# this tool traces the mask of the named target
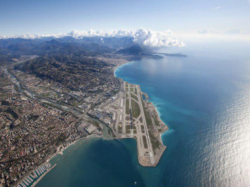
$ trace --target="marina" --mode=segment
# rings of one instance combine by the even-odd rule
[[[33,183],[39,179],[39,177],[41,177],[46,171],[50,170],[51,166],[51,164],[50,163],[46,163],[39,166],[35,169],[25,178],[18,184],[17,183],[17,187],[28,187],[32,186]]]

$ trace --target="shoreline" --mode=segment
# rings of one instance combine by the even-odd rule
[[[41,179],[57,165],[56,164],[53,166],[48,170],[44,173],[43,172],[42,176],[39,177],[31,186],[31,187],[35,187],[35,185],[36,185],[41,181],[39,180],[43,180]]]
[[[72,142],[61,150],[61,151],[55,153],[49,157],[46,161],[39,165],[42,165],[47,162],[48,164],[55,156],[59,155],[63,155],[63,152],[67,150],[70,146],[77,143],[78,141],[91,138],[101,138],[104,136],[100,135],[92,134],[91,135],[84,137],[82,137]],[[51,168],[41,175],[31,186],[31,187],[35,187],[44,176],[55,167],[56,167],[57,164],[53,164],[55,165],[51,166]],[[33,172],[32,170],[30,173]]]
[[[80,139],[75,140],[66,146],[64,148],[61,144],[58,148],[57,147],[57,152],[48,157],[48,159],[44,162],[42,164],[51,162],[52,159],[56,156],[60,154],[61,155],[63,155],[63,152],[69,148],[70,146],[74,144],[75,145],[78,141],[91,138],[103,138],[103,135],[99,135],[93,134],[88,136],[79,138]],[[148,99],[144,102],[150,103],[154,106],[154,110],[155,110],[157,114],[157,118],[159,121],[159,122],[164,124],[165,126],[165,127],[159,137],[160,141],[164,147],[164,148],[157,156],[156,161],[153,167],[156,167],[158,164],[161,158],[167,147],[164,144],[162,140],[162,134],[163,134],[170,129],[168,127],[163,121],[160,117],[160,113],[157,109],[157,107],[152,103],[154,102],[149,102]],[[120,68],[130,63],[134,63],[136,61],[128,61],[119,64],[113,68],[113,74],[115,78],[120,79],[116,76],[115,72]],[[35,187],[44,176],[55,167],[56,167],[56,164],[55,164],[41,176],[31,185],[31,187]],[[148,94],[144,92],[141,91],[141,94],[144,94],[148,96]],[[148,166],[143,166],[140,162],[138,156],[138,161],[143,167],[147,167]],[[135,139],[137,144],[138,144],[137,140],[134,138],[132,139]],[[59,152],[58,150],[62,147],[62,148]],[[140,85],[137,86],[141,87]],[[122,81],[124,81],[123,78]],[[121,139],[123,139],[122,137]]]
[[[157,113],[158,120],[166,126],[166,129],[163,130],[165,131],[161,133],[160,136],[161,141],[164,146],[161,136],[165,133],[165,132],[169,130],[169,126],[162,120],[160,116],[162,115],[160,113],[156,106],[153,102],[149,102],[149,99],[150,99],[147,93],[146,93],[141,90],[141,86],[139,85],[138,85],[140,88],[142,96],[144,94],[149,98],[146,101],[148,103],[152,103],[153,107],[154,105],[155,110]],[[115,73],[117,69],[122,67],[127,64],[137,62],[135,61],[127,61],[129,62],[125,62],[114,67],[113,71],[114,71],[113,73],[114,77],[119,78],[117,77],[116,77]],[[124,81],[123,78],[122,81]]]
[[[67,150],[65,149],[67,149],[72,145],[77,143],[78,141],[91,138],[100,138],[104,137],[102,135],[100,136],[101,135],[92,134],[91,135],[84,137],[78,138],[80,139],[75,140],[65,147],[62,147],[64,148],[60,151],[53,154],[46,162],[50,162],[51,160],[52,159],[56,156],[60,154],[61,155],[63,155],[63,152]]]
[[[162,135],[169,130],[169,128],[167,124],[162,120],[160,116],[161,116],[159,111],[154,103],[149,101],[150,99],[147,93],[146,93],[141,90],[141,87],[138,83],[137,86],[138,85],[141,92],[141,95],[145,95],[146,97],[147,98],[143,101],[148,104],[147,105],[147,106],[152,105],[153,107],[153,111],[155,111],[157,119],[159,123],[164,125],[164,128],[162,128],[162,132],[158,134],[158,140],[159,140],[161,144],[161,148],[158,149],[159,152],[155,153],[154,155],[155,161],[154,165],[151,166],[156,167],[160,161],[163,154],[167,148],[166,144],[165,146],[162,139]],[[120,68],[127,64],[136,62],[134,61],[129,61],[131,62],[123,63],[121,64],[116,66],[113,70],[114,71],[113,73],[115,77],[119,79],[116,75],[116,71]],[[148,166],[144,164],[144,163],[140,161],[140,158],[138,152],[138,147],[137,147],[137,154],[138,162],[139,162],[141,166],[145,167],[149,167]],[[138,141],[136,138],[132,138],[136,140],[137,145],[138,146],[139,146]],[[128,82],[121,78],[123,82]],[[130,84],[132,84],[131,82]],[[137,84],[133,84],[135,85]]]
[[[164,122],[161,118],[160,115],[160,113],[157,108],[153,103],[152,101],[152,103],[155,108],[155,110],[157,113],[158,120],[166,126],[164,129],[164,131],[160,133],[160,139],[162,144],[164,145],[163,141],[162,140],[162,135],[169,130],[169,126],[165,123]]]
[[[133,63],[136,61],[127,61],[125,62],[124,62],[115,66],[113,69],[113,74],[115,78],[117,78],[115,74],[116,70],[124,66],[125,65],[130,64],[128,63]]]
[[[163,132],[159,135],[162,135],[167,131],[169,130],[169,125],[168,127],[167,123],[164,122],[161,118],[161,114],[157,107],[153,102],[154,101],[150,102],[149,101],[150,99],[147,93],[143,92],[141,93],[145,95],[146,95],[147,99],[146,99],[148,103],[152,103],[153,107],[154,105],[155,110],[157,113],[158,120],[162,123],[165,124],[166,128],[165,130],[164,128],[164,132]],[[162,139],[161,140],[162,142]],[[163,145],[163,142],[162,143]]]

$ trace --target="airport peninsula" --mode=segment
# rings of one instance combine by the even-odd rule
[[[109,101],[99,106],[96,110],[92,111],[92,114],[98,116],[106,111],[112,114],[112,119],[110,125],[115,135],[119,138],[134,138],[137,143],[137,149],[138,159],[139,163],[143,166],[148,166],[148,167],[157,165],[163,153],[166,148],[163,144],[161,138],[161,134],[168,130],[168,127],[161,121],[155,108],[152,103],[147,101],[148,97],[147,95],[141,91],[140,86],[121,81],[121,88],[119,92]]]
[[[8,54],[0,55],[0,82],[1,86],[0,93],[0,117],[1,137],[0,168],[2,172],[0,179],[0,186],[29,186],[34,185],[49,171],[54,167],[48,162],[54,155],[62,153],[69,146],[80,139],[92,137],[102,137],[106,139],[115,139],[132,138],[136,140],[137,146],[138,161],[142,166],[153,167],[157,165],[166,148],[161,141],[161,134],[168,130],[167,126],[162,122],[153,104],[149,102],[147,94],[142,92],[140,86],[131,84],[115,77],[114,72],[117,67],[135,60],[146,58],[161,58],[161,56],[143,52],[139,46],[134,46],[120,50],[101,45],[97,48],[91,44],[65,43],[69,40],[59,39],[48,39],[44,41],[22,40],[18,40],[11,40],[10,44],[25,47],[19,48],[18,52],[8,47],[9,40],[0,40],[1,45],[6,47]]]
[[[100,120],[105,116],[109,115],[113,117],[108,123],[109,127],[112,129],[113,133],[116,138],[134,138],[137,143],[137,149],[138,159],[139,163],[143,166],[156,166],[160,160],[160,159],[166,148],[163,143],[161,139],[161,134],[168,130],[168,127],[164,124],[160,118],[156,109],[152,102],[148,102],[149,98],[147,94],[142,92],[140,86],[138,85],[131,84],[120,79],[119,80],[121,85],[119,90],[116,94],[106,101],[102,103],[95,108],[89,111],[89,115],[94,116]],[[114,67],[114,72],[116,69]]]

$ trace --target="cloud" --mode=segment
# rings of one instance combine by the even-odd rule
[[[48,34],[26,34],[22,35],[6,36],[0,36],[0,39],[16,38],[33,39],[49,37],[57,38],[61,38],[67,36],[68,36],[72,37],[76,39],[80,39],[86,37],[99,37],[103,38],[101,40],[106,37],[132,37],[134,42],[141,45],[149,47],[163,47],[176,46],[181,47],[186,45],[173,36],[173,32],[171,30],[161,31],[156,31],[141,29],[137,29],[139,30],[115,30],[108,32],[100,30],[100,31],[91,30],[87,31],[79,31],[75,30],[71,32],[67,33]]]
[[[219,6],[212,8],[212,10],[218,10],[222,8]],[[249,0],[249,1],[250,1],[250,0]]]
[[[154,47],[161,47],[176,46],[180,47],[185,46],[185,44],[172,36],[173,35],[171,30],[164,31],[160,32],[148,30],[140,29],[133,33],[132,37],[134,37],[134,42],[145,46]]]

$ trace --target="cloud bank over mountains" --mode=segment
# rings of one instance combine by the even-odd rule
[[[148,47],[167,47],[174,46],[181,47],[186,45],[173,36],[173,32],[171,30],[163,31],[156,31],[141,29],[137,29],[139,30],[116,30],[108,32],[104,31],[97,31],[93,30],[85,31],[79,31],[75,30],[71,32],[67,33],[47,34],[28,34],[9,36],[0,36],[0,39],[20,38],[27,39],[34,39],[45,38],[49,37],[53,38],[72,37],[76,39],[81,39],[85,37],[99,37],[103,38],[108,37],[132,37],[134,42],[137,44],[142,45]]]

